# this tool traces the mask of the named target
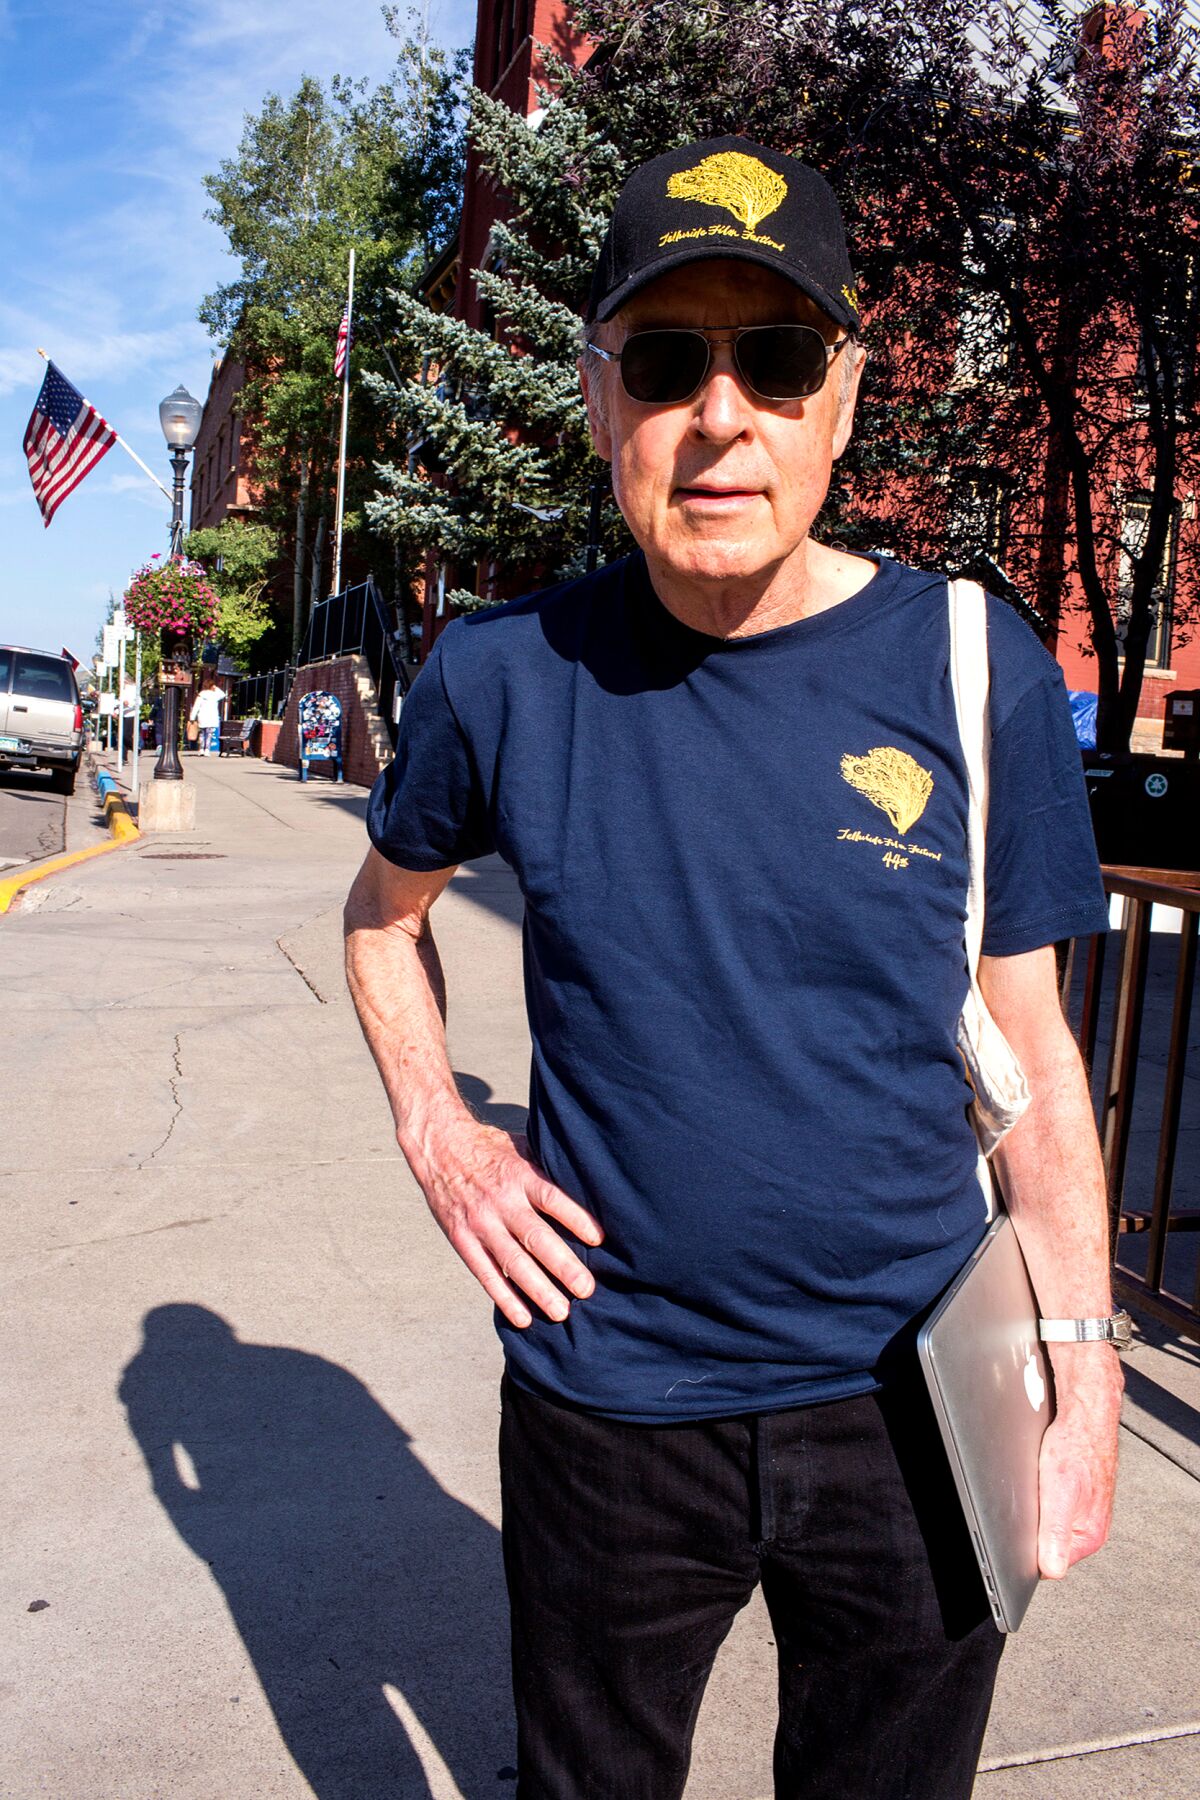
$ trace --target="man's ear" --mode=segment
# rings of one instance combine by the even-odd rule
[[[833,440],[833,457],[836,461],[844,453],[851,436],[859,387],[868,355],[859,344],[850,344],[843,354],[855,356],[855,363],[851,378],[842,390]]]
[[[612,441],[603,394],[603,373],[589,371],[586,357],[581,357],[577,363],[578,374],[587,412],[592,444],[598,457],[609,464],[612,460]]]

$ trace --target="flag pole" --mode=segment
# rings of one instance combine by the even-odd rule
[[[170,493],[143,460],[137,455],[120,435],[114,431],[114,439],[167,498],[168,502],[173,501]],[[39,347],[37,351],[38,355],[47,362],[51,360],[45,350]]]
[[[348,289],[346,313],[347,335],[343,382],[341,426],[336,498],[334,549],[331,595],[340,592],[342,546],[350,373],[350,354],[354,289],[355,251],[352,246],[349,253]]]
[[[137,696],[133,729],[132,774],[130,793],[135,803],[139,800],[139,759],[141,744],[141,719],[140,715],[142,686],[142,644],[140,631],[135,629],[134,635],[135,649],[135,685]]]

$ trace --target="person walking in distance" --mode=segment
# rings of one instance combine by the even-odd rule
[[[227,697],[210,672],[205,672],[190,711],[190,720],[198,726],[200,734],[199,755],[219,754],[219,732]]]
[[[579,360],[592,434],[638,551],[596,574],[452,623],[439,638],[403,709],[397,755],[370,795],[370,848],[346,904],[349,985],[395,1115],[397,1138],[442,1230],[495,1305],[505,1355],[500,1452],[521,1800],[678,1800],[706,1676],[733,1618],[761,1581],[778,1648],[777,1800],[963,1800],[971,1791],[1001,1649],[916,1366],[915,1330],[979,1241],[986,1223],[956,1024],[965,995],[968,794],[952,693],[945,580],[880,556],[848,555],[812,534],[836,461],[849,441],[863,368],[859,300],[835,197],[820,175],[792,157],[729,137],[675,149],[635,170],[621,192],[595,274]],[[1013,1219],[1044,1314],[1107,1322],[1111,1307],[1101,1169],[1085,1078],[1057,999],[1054,940],[1105,929],[1107,918],[1069,710],[1057,667],[1014,613],[989,601],[991,797],[981,989],[1025,1069],[1034,1101],[996,1155]],[[480,1124],[459,1098],[445,1054],[442,980],[428,915],[459,863],[494,851],[514,868],[524,897],[526,994],[533,1048],[528,1140]],[[1052,1345],[1058,1411],[1041,1450],[1040,1564],[1050,1579],[1101,1547],[1110,1524],[1121,1374],[1109,1343]]]

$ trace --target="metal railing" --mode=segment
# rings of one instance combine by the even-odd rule
[[[259,675],[241,676],[233,687],[233,711],[235,716],[245,718],[248,714],[257,713],[267,720],[281,716],[286,706],[295,674],[294,666],[288,665]]]
[[[1136,873],[1105,871],[1105,890],[1124,901],[1120,932],[1072,943],[1063,977],[1063,998],[1092,1079],[1104,1161],[1116,1293],[1193,1338],[1200,1339],[1200,1209],[1180,1202],[1199,1197],[1196,1168],[1180,1168],[1181,1134],[1188,1145],[1200,1137],[1200,1084],[1186,1078],[1200,921],[1200,890]],[[1154,905],[1180,909],[1180,932],[1151,932]],[[1082,995],[1072,1006],[1072,980],[1082,962]]]
[[[234,708],[239,717],[256,708],[267,718],[282,715],[298,668],[350,654],[364,655],[376,690],[377,704],[394,748],[398,714],[397,697],[407,693],[410,681],[385,604],[371,579],[317,604],[312,610],[296,663],[260,675],[241,678],[234,688]]]
[[[377,705],[395,747],[398,711],[397,698],[408,692],[409,679],[386,607],[373,579],[317,604],[312,611],[297,661],[300,667],[342,655],[363,654],[376,689]]]

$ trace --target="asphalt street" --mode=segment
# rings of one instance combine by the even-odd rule
[[[10,869],[60,853],[65,848],[67,803],[63,796],[52,792],[46,774],[20,770],[0,770],[0,868]]]

